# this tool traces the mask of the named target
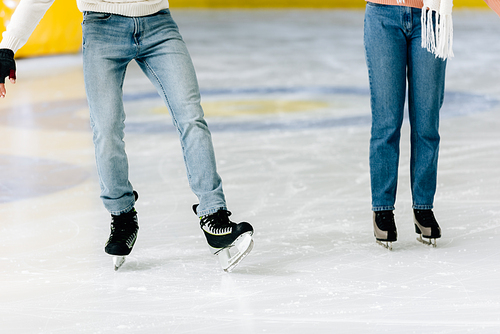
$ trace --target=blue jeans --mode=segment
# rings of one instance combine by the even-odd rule
[[[364,38],[371,96],[372,121],[370,147],[370,167],[372,202],[372,211],[394,210],[396,196],[400,150],[400,139],[406,93],[406,85],[408,81],[408,105],[411,134],[410,182],[414,209],[432,209],[436,189],[438,154],[440,138],[438,130],[439,124],[439,111],[443,102],[444,94],[446,62],[421,47],[421,9],[401,6],[367,3],[365,15]]]
[[[83,31],[83,64],[85,84],[89,106],[97,166],[101,190],[101,198],[107,210],[115,215],[129,211],[135,204],[133,189],[128,177],[128,161],[124,145],[125,116],[122,98],[122,89],[127,65],[134,59],[156,88],[169,110],[179,134],[190,187],[199,200],[198,215],[200,216],[216,212],[220,208],[226,209],[221,179],[217,172],[213,146],[210,132],[204,119],[204,114],[200,104],[200,93],[192,61],[176,25],[171,16],[169,10],[163,10],[155,14],[144,17],[126,17],[107,13],[85,12],[82,25]]]

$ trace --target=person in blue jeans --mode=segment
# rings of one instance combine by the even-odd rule
[[[439,113],[444,97],[446,61],[421,46],[421,19],[422,9],[408,6],[379,4],[368,1],[366,7],[364,29],[364,40],[370,87],[372,120],[369,158],[374,232],[377,242],[388,248],[392,249],[392,242],[397,241],[397,231],[394,215],[398,176],[398,169],[400,153],[400,138],[407,90],[408,107],[411,136],[410,180],[415,229],[419,236],[418,240],[436,246],[436,238],[441,238],[441,230],[435,218],[432,210],[437,181],[437,168],[440,137],[439,132]]]
[[[234,268],[252,249],[253,226],[245,222],[236,224],[230,221],[222,186],[222,181],[216,169],[216,161],[211,137],[200,102],[200,94],[194,68],[188,51],[168,8],[168,2],[163,0],[140,0],[132,2],[125,0],[110,2],[98,0],[77,0],[78,7],[83,13],[83,70],[95,150],[96,162],[101,190],[101,199],[111,215],[111,233],[105,247],[106,253],[114,256],[115,270],[121,266],[133,248],[139,230],[137,213],[134,207],[138,196],[129,180],[129,169],[124,140],[125,115],[122,97],[122,88],[128,63],[135,61],[156,88],[170,112],[173,122],[179,133],[189,184],[200,203],[192,207],[200,219],[200,224],[212,252],[218,255],[224,270],[228,271]],[[0,73],[2,80],[0,87],[0,95],[5,96],[5,76],[15,80],[14,52],[27,40],[32,31],[24,27],[34,27],[33,22],[42,16],[55,0],[22,0],[16,10],[0,45]]]

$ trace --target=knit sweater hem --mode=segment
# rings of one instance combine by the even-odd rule
[[[423,8],[423,1],[421,0],[405,0],[404,3],[398,3],[397,0],[366,0],[366,2],[370,2],[379,4],[388,5],[393,5],[410,7],[417,8]]]
[[[96,3],[79,0],[77,3],[78,9],[83,12],[86,11],[91,11],[104,13],[108,13],[131,17],[138,17],[150,15],[155,13],[161,10],[169,8],[169,4],[168,0],[160,0],[156,3],[150,4],[142,2],[133,3],[101,2]]]

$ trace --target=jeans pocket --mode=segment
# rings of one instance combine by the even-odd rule
[[[155,14],[153,15],[170,15],[170,10],[168,9],[163,9],[159,11]]]
[[[114,14],[108,13],[103,13],[97,12],[85,11],[83,14],[83,22],[81,23],[85,24],[94,22],[105,21],[109,20],[112,16]]]
[[[369,2],[368,0],[367,5],[374,7],[386,7],[391,5],[380,4],[378,3]]]

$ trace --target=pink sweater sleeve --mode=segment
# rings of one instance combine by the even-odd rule
[[[500,17],[500,0],[484,0],[492,10],[494,10]]]

